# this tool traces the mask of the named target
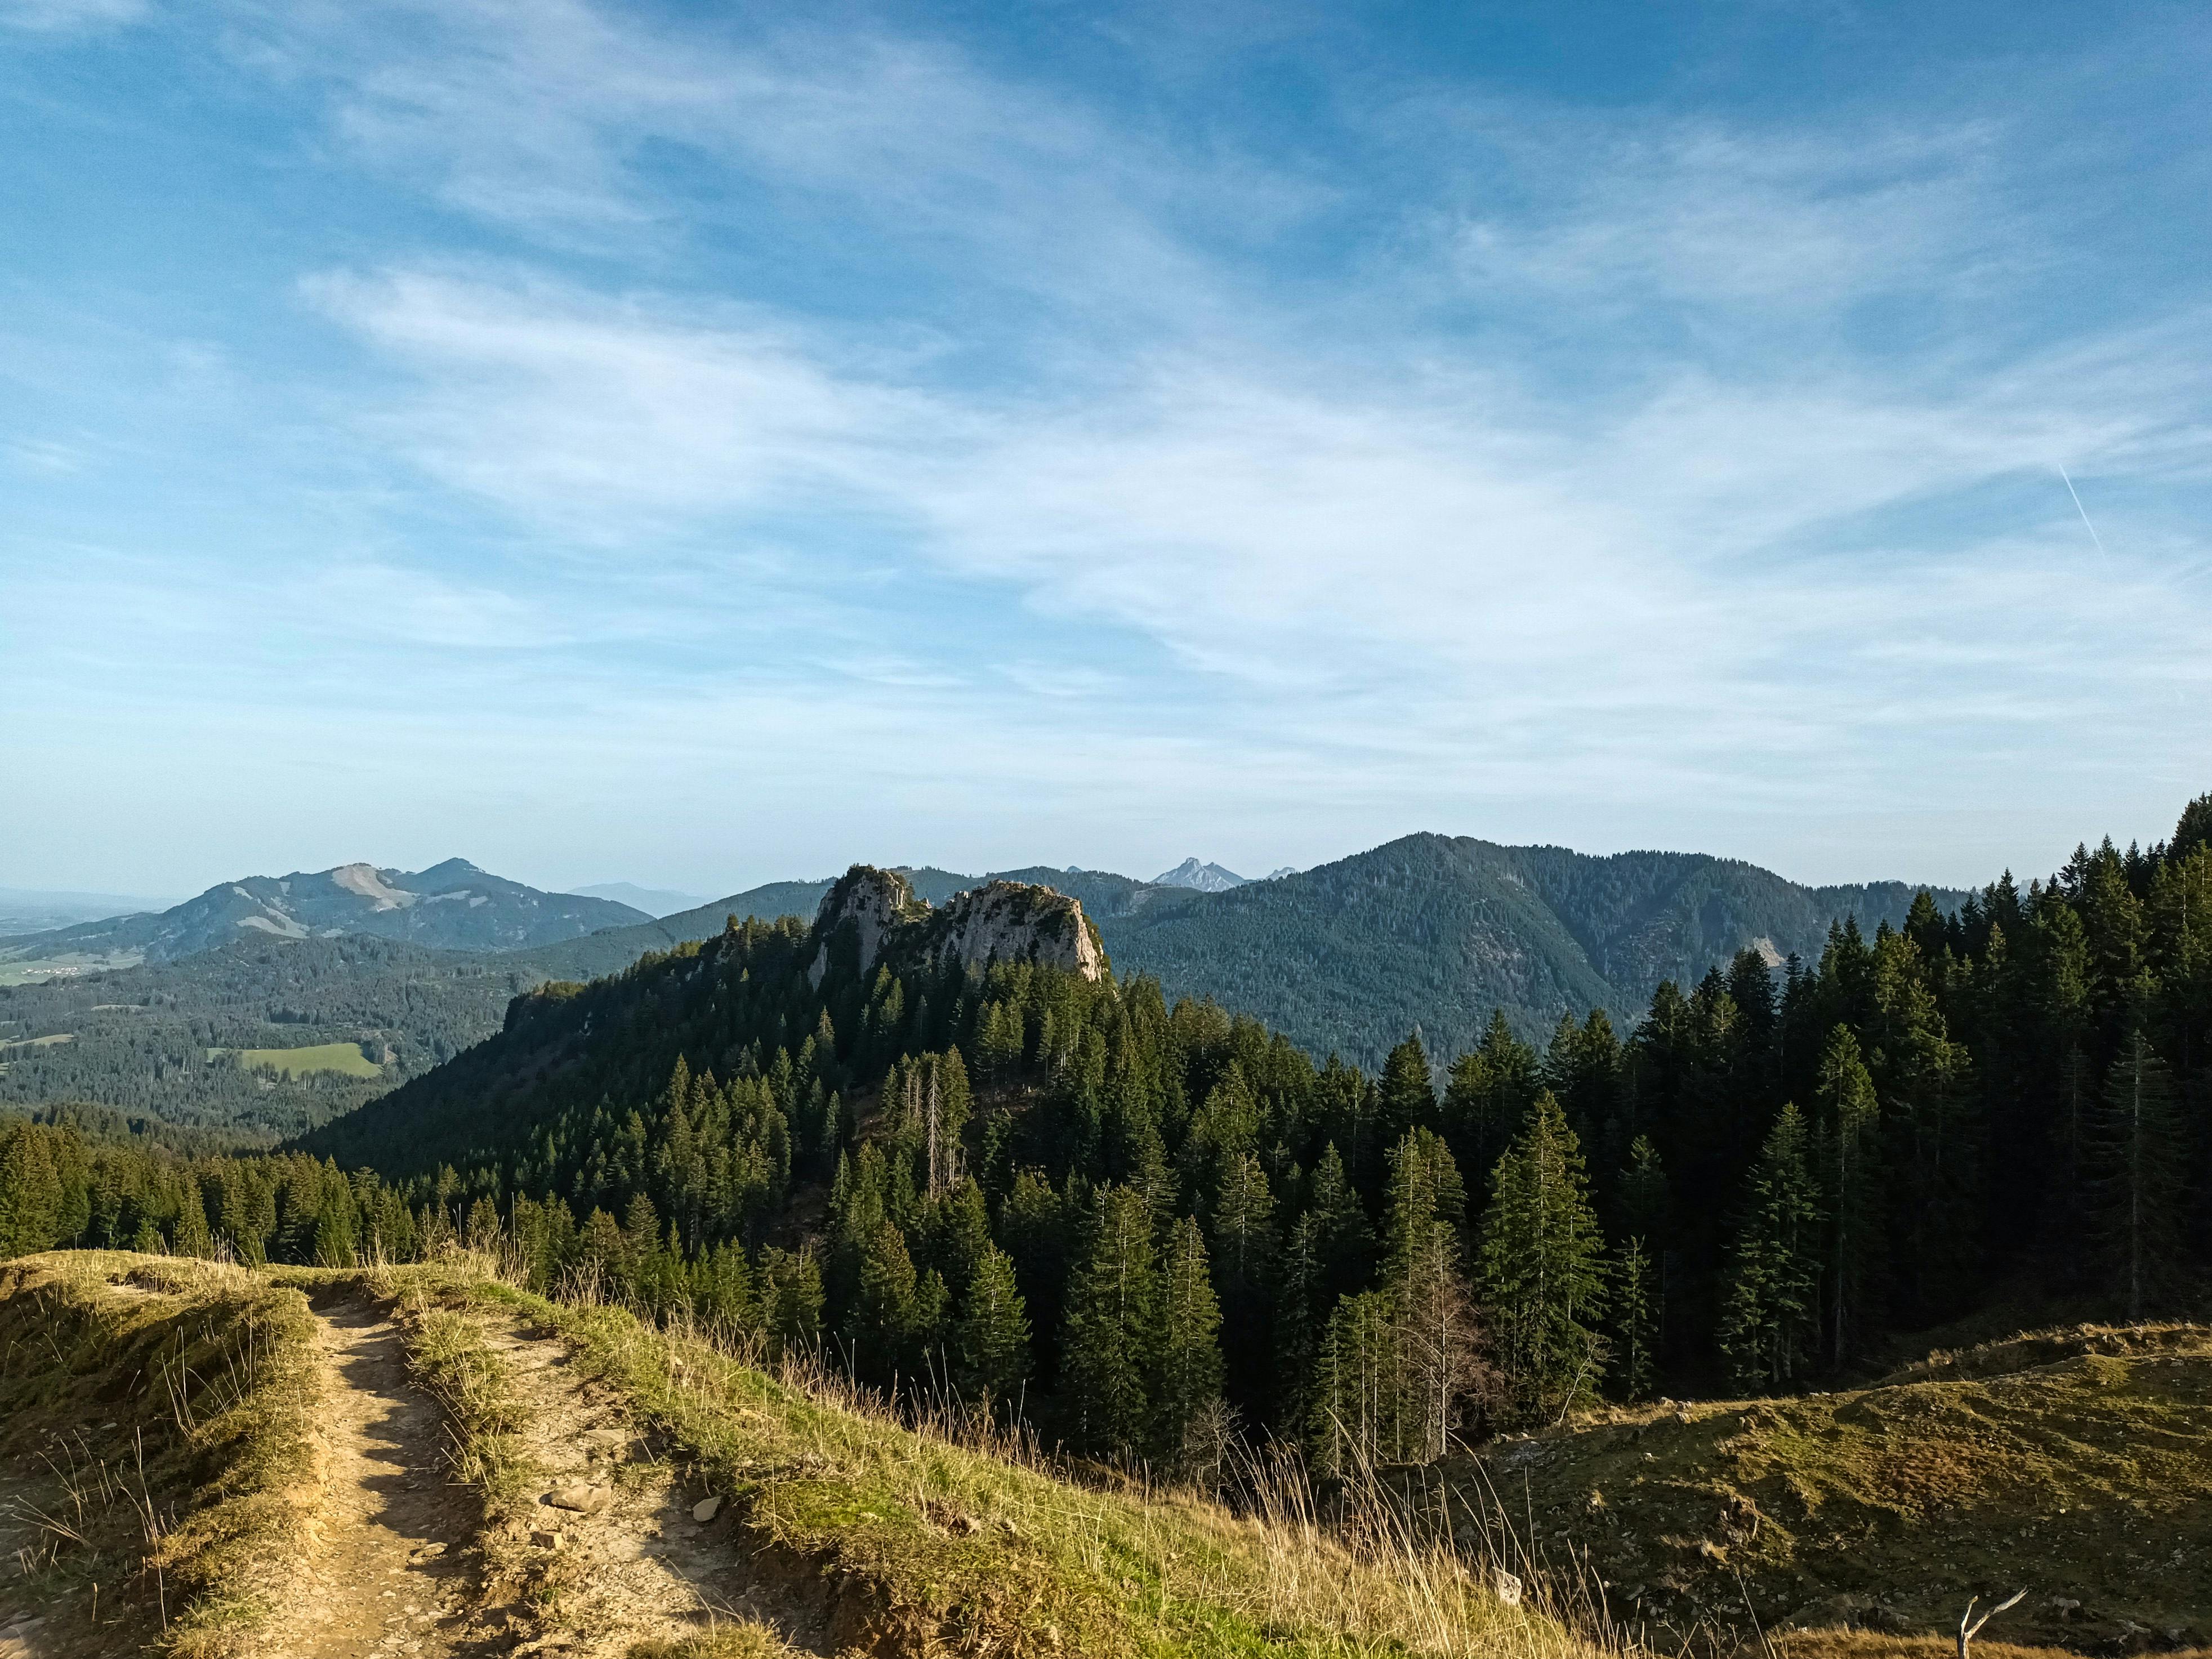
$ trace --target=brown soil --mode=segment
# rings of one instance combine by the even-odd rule
[[[441,1474],[447,1434],[441,1414],[410,1382],[400,1331],[380,1310],[357,1300],[317,1310],[332,1382],[325,1425],[325,1495],[311,1573],[272,1646],[287,1659],[366,1659],[386,1655],[444,1659],[511,1652],[515,1643],[481,1607],[471,1573],[472,1500]]]
[[[730,1623],[766,1626],[784,1644],[822,1653],[830,1651],[818,1604],[787,1598],[744,1548],[726,1503],[705,1523],[694,1520],[694,1506],[714,1494],[688,1487],[648,1441],[636,1433],[615,1395],[577,1376],[565,1342],[489,1323],[486,1340],[510,1367],[513,1388],[528,1407],[524,1454],[540,1475],[526,1518],[509,1522],[507,1544],[526,1563],[544,1619],[538,1632],[516,1651],[618,1659],[641,1641],[675,1642]],[[561,1508],[546,1500],[580,1488],[604,1495],[605,1507],[592,1514]]]

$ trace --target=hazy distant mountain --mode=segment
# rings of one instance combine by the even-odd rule
[[[9,939],[0,945],[0,962],[73,957],[109,965],[173,961],[254,934],[295,939],[362,934],[452,950],[512,951],[579,937],[599,929],[650,921],[646,912],[600,898],[548,893],[483,872],[457,858],[416,873],[357,863],[279,878],[255,877],[222,884],[167,911],[90,922]]]
[[[168,899],[65,890],[24,890],[0,887],[0,939],[124,915],[160,910],[174,902]]]
[[[647,888],[628,882],[611,882],[572,889],[577,896],[608,900],[642,912],[656,918],[690,909],[707,902],[706,896],[674,890]]]
[[[1269,880],[1279,879],[1284,877],[1300,873],[1295,866],[1280,866],[1261,879]]]
[[[1194,857],[1188,857],[1180,865],[1154,878],[1154,884],[1209,892],[1224,891],[1247,884],[1246,879],[1215,863],[1202,862]]]

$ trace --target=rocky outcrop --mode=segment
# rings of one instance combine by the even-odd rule
[[[817,985],[827,967],[830,943],[842,928],[851,927],[857,945],[859,970],[865,975],[876,966],[885,939],[902,925],[926,922],[932,913],[927,902],[917,898],[907,878],[896,872],[857,864],[831,885],[818,910],[814,932],[823,944],[811,975]]]
[[[1046,886],[997,880],[957,896],[930,920],[924,952],[940,961],[949,957],[979,971],[994,962],[1025,961],[1073,972],[1094,981],[1104,972],[1105,958],[1095,931],[1077,900]]]
[[[1045,886],[999,880],[960,893],[939,909],[916,897],[908,879],[897,872],[856,865],[830,887],[817,914],[814,931],[819,945],[810,977],[818,986],[836,951],[848,939],[860,972],[865,975],[884,960],[941,964],[951,960],[979,973],[995,963],[1025,962],[1063,969],[1097,981],[1108,967],[1097,933],[1078,900]]]

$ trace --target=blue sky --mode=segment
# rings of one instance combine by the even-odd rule
[[[1801,878],[1970,880],[2050,868],[2081,835],[2160,836],[2212,778],[2212,151],[2205,132],[2212,23],[2201,8],[1828,4],[831,8],[0,0],[0,773],[10,784],[0,882],[183,893],[228,876],[364,859],[415,868],[453,854],[545,885],[626,878],[714,892],[867,858],[977,869],[1046,860],[1152,872],[1192,852],[1249,872],[1317,862],[1418,828],[1606,850],[1660,845],[1747,856]]]

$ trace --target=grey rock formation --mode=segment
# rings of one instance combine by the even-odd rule
[[[1048,887],[1010,881],[994,881],[956,896],[931,921],[925,951],[940,959],[948,957],[971,969],[982,969],[994,962],[1026,961],[1072,971],[1094,982],[1103,975],[1106,962],[1098,940],[1078,900]]]
[[[957,894],[939,909],[916,896],[909,882],[899,872],[857,865],[831,886],[823,901],[813,928],[819,943],[811,976],[818,986],[842,937],[849,937],[863,975],[884,959],[957,963],[978,972],[995,963],[1026,962],[1068,970],[1096,981],[1108,967],[1096,930],[1077,900],[1047,886],[1009,881],[991,881]]]

